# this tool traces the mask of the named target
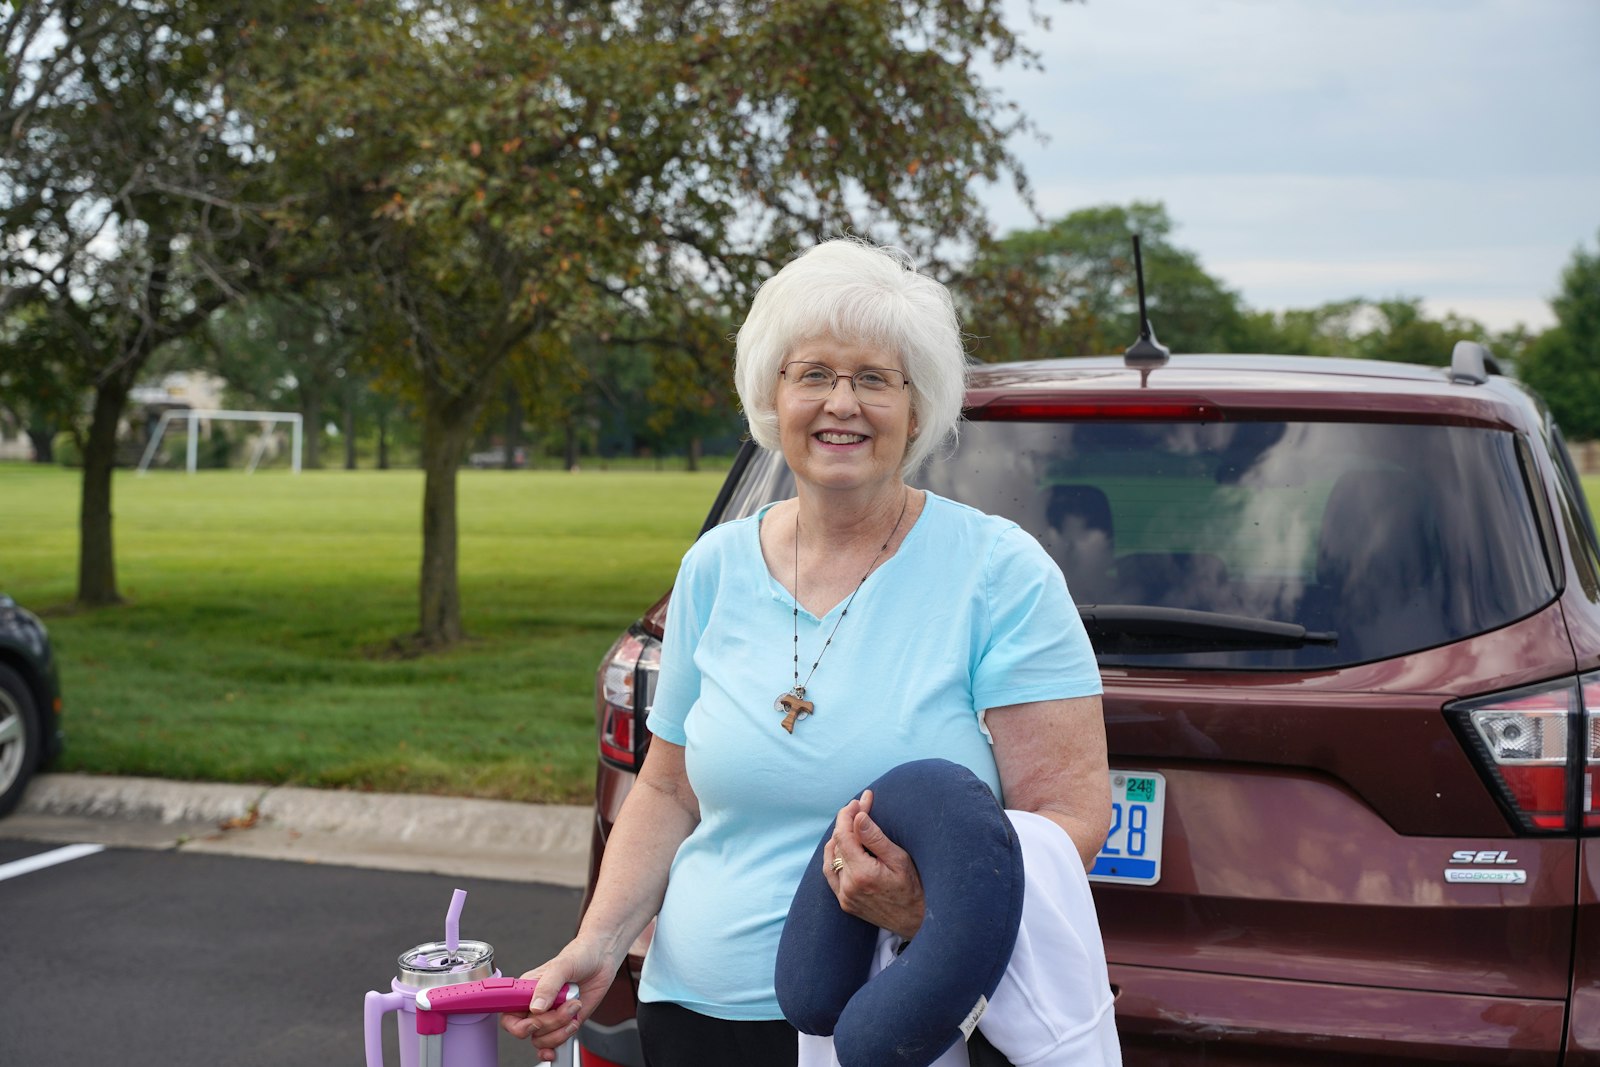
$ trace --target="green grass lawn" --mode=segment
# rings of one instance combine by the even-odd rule
[[[421,472],[220,472],[117,475],[113,504],[122,607],[74,614],[79,476],[62,468],[0,463],[0,588],[47,618],[61,659],[69,746],[59,770],[583,802],[592,790],[594,760],[593,675],[599,659],[618,633],[666,590],[722,479],[722,473],[462,471],[460,568],[464,620],[473,639],[446,653],[408,660],[385,654],[391,641],[416,629]],[[1584,478],[1591,500],[1600,498],[1600,478]]]
[[[595,667],[612,640],[667,588],[723,477],[721,472],[460,472],[460,581],[467,643],[445,653],[407,660],[387,654],[391,640],[416,630],[422,477],[418,471],[220,472],[117,474],[113,502],[119,586],[127,605],[88,613],[69,610],[75,590],[79,475],[61,468],[0,463],[0,589],[46,617],[61,660],[69,746],[58,770],[581,802],[592,790],[594,761],[593,682]]]

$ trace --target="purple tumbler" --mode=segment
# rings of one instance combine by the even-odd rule
[[[503,978],[494,967],[494,948],[486,942],[459,939],[459,918],[467,893],[457,888],[446,915],[446,940],[422,943],[401,954],[390,992],[367,991],[364,1006],[364,1036],[367,1067],[384,1067],[381,1032],[383,1015],[396,1011],[401,1067],[496,1067],[499,1015],[503,1011],[525,1010],[532,997],[536,982]],[[555,999],[556,1005],[577,996],[577,986],[568,984]]]

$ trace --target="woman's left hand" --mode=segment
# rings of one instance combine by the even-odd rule
[[[833,835],[824,849],[824,874],[844,911],[908,940],[920,929],[924,916],[924,896],[919,874],[909,854],[892,842],[869,816],[873,793],[868,789],[859,800],[852,800],[838,814]],[[844,862],[836,870],[836,858]]]

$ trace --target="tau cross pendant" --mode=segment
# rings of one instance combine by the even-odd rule
[[[774,709],[786,714],[780,725],[791,735],[797,721],[812,714],[814,710],[814,704],[804,698],[804,689],[798,688],[779,697],[775,702]]]

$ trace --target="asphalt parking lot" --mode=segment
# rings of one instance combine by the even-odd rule
[[[582,893],[576,888],[482,877],[348,867],[329,860],[274,860],[163,848],[95,848],[92,842],[61,853],[62,842],[11,837],[0,822],[0,973],[7,975],[0,1019],[0,1062],[12,1067],[114,1063],[131,1067],[361,1063],[362,1003],[367,989],[388,990],[398,954],[420,942],[442,938],[445,912],[454,887],[468,890],[460,935],[493,943],[499,969],[514,975],[548,957],[571,933]],[[499,1053],[503,1065],[530,1063],[528,1047],[504,1037]],[[398,1066],[392,1022],[386,1029],[387,1062]],[[32,869],[41,858],[63,860]]]

